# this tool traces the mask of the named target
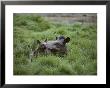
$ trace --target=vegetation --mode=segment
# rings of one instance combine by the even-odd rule
[[[96,75],[97,73],[97,31],[96,26],[92,25],[81,24],[77,23],[73,24],[59,23],[51,22],[45,19],[45,17],[29,15],[25,15],[17,14],[13,16],[14,20],[14,55],[13,53],[14,57],[14,75]],[[70,37],[71,40],[70,41],[67,45],[68,49],[68,55],[64,57],[59,57],[54,55],[42,56],[39,55],[37,58],[33,58],[33,60],[34,61],[30,62],[29,57],[29,51],[32,49],[28,46],[31,46],[34,40],[44,40],[47,38],[48,40],[52,40],[56,38],[56,36],[60,36],[58,35],[63,35],[67,37]]]

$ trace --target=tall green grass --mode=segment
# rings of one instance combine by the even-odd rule
[[[47,20],[43,17],[40,16],[26,15],[17,14],[13,16],[14,20],[14,45],[13,43],[14,49],[14,69],[14,75],[96,75],[97,73],[97,31],[96,26],[92,25],[84,25],[76,23],[77,24],[68,24],[51,22]],[[60,36],[58,35],[63,35],[67,37],[70,37],[71,40],[70,41],[67,45],[68,49],[68,55],[64,57],[60,57],[53,55],[44,56],[40,55],[37,57],[36,58],[34,57],[32,62],[29,61],[29,52],[31,48],[32,44],[34,40],[44,40],[47,38],[48,40],[55,39],[56,36]],[[36,46],[37,48],[37,43]]]

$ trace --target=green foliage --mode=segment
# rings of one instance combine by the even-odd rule
[[[40,31],[44,31],[50,28],[51,24],[47,21],[45,20],[40,16],[33,16],[23,15],[15,14],[14,17],[14,26],[17,26],[24,27],[29,30],[38,31],[36,32]]]
[[[14,45],[13,43],[14,49],[14,75],[96,75],[97,73],[97,33],[96,26],[91,25],[77,24],[79,23],[73,24],[69,24],[50,22],[43,17],[40,16],[30,15],[15,14],[14,17]],[[63,35],[67,37],[70,37],[71,40],[70,41],[67,45],[68,49],[68,55],[64,57],[60,57],[53,55],[49,55],[45,56],[39,55],[39,56],[35,58],[34,57],[32,62],[30,62],[29,57],[29,53],[32,47],[33,42],[37,40],[41,40],[43,41],[47,38],[48,40],[55,39],[55,37],[61,35]],[[35,44],[34,48],[35,48],[39,45]]]

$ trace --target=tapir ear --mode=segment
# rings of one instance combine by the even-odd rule
[[[56,37],[56,41],[58,38],[59,37]]]
[[[70,38],[68,36],[64,41],[64,43],[68,43],[70,40]]]
[[[37,42],[37,44],[40,44],[41,43],[38,39]]]

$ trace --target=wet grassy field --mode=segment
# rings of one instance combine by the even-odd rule
[[[13,51],[14,58],[14,62],[13,66],[14,71],[14,75],[96,75],[97,73],[97,30],[95,25],[89,25],[76,23],[72,24],[59,22],[59,23],[48,21],[50,20],[45,19],[45,17],[29,15],[26,16],[24,15],[17,14],[13,16],[14,18],[14,42],[13,47],[14,45],[14,53]],[[64,57],[59,57],[54,55],[42,56],[34,57],[32,62],[30,62],[29,57],[29,52],[31,48],[28,46],[31,46],[34,40],[44,40],[47,38],[48,40],[52,40],[59,36],[59,35],[63,35],[67,37],[70,37],[71,40],[70,41],[67,45],[68,49],[68,55]],[[37,48],[37,43],[36,46]]]

